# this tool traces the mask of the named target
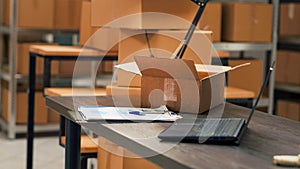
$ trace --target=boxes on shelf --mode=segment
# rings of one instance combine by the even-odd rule
[[[271,42],[272,32],[272,4],[254,3],[236,2],[234,3],[224,3],[222,9],[222,40],[226,41],[241,42]]]
[[[16,100],[15,113],[16,123],[21,124],[27,123],[28,97],[27,93],[25,90],[24,92],[18,91],[16,94]],[[44,124],[48,122],[48,110],[46,106],[44,97],[43,97],[41,92],[36,92],[35,95],[35,106],[34,111],[35,109],[34,122],[37,124]],[[11,117],[11,113],[10,115],[9,110],[8,104],[10,98],[9,91],[6,87],[2,87],[2,116],[4,120],[8,122]]]
[[[119,42],[118,59],[118,64],[125,63],[134,61],[134,56],[150,56],[150,50],[152,54],[156,57],[165,58],[169,58],[173,53],[179,45],[181,41],[184,37],[187,31],[162,30],[158,31],[147,32],[148,36],[148,42],[146,36],[145,31],[141,30],[135,30],[121,29],[120,34],[120,38],[123,39]],[[195,32],[185,53],[182,59],[188,59],[192,60],[196,63],[200,63],[209,64],[211,63],[212,35],[212,31],[195,31]],[[117,79],[118,86],[124,86],[139,87],[141,86],[140,77],[128,72],[122,70],[118,70],[118,81]],[[148,45],[150,45],[150,49],[149,49]]]
[[[28,28],[36,28],[49,29],[53,29],[54,27],[54,14],[55,0],[21,0],[22,1],[18,1],[17,11],[18,15],[17,17],[18,23],[17,27]],[[5,23],[6,25],[10,25],[11,18],[10,13],[10,0],[6,0],[6,10],[5,14],[6,16]]]
[[[18,51],[16,61],[17,73],[23,74],[27,75],[29,72],[29,49],[31,45],[41,45],[46,43],[19,43],[17,47],[18,47]],[[44,63],[42,58],[37,58],[36,65],[36,74],[41,74],[43,73]],[[51,73],[53,74],[57,74],[58,72],[58,63],[57,61],[53,61],[51,67]]]
[[[81,6],[82,0],[55,0],[54,17],[54,28],[57,29],[79,29],[80,23],[80,16]]]
[[[300,35],[300,4],[296,2],[297,3],[281,3],[280,6],[280,18],[279,25],[280,23],[279,30],[279,34],[284,36],[287,35]]]
[[[279,50],[278,49],[276,59],[275,80],[277,82],[287,83],[287,71],[286,71],[288,64],[288,60],[287,51]]]
[[[222,3],[220,2],[208,2],[206,6],[204,11],[199,22],[199,28],[202,30],[209,30],[213,32],[213,42],[220,42],[221,40],[221,31],[222,7]]]
[[[300,52],[290,51],[286,51],[282,50],[277,52],[277,56],[275,80],[278,82],[287,83],[296,85],[300,85],[300,69],[299,65],[300,61]]]
[[[234,71],[228,72],[228,86],[230,86],[248,90],[254,92],[256,98],[258,95],[262,84],[263,74],[263,65],[261,60],[250,59],[231,59],[228,61],[228,65],[232,67],[246,63],[252,63],[248,66],[243,67],[238,70],[239,71]]]
[[[144,29],[187,29],[195,16],[198,9],[198,5],[191,1],[172,0],[171,4],[169,0],[152,0],[151,1],[145,0],[92,0],[92,26],[103,26],[113,21],[114,21],[113,26],[121,28]],[[131,15],[134,14],[141,14],[147,12],[152,12],[152,14],[140,15]],[[129,17],[129,18],[124,19],[120,22],[116,20],[122,17]],[[152,21],[155,20],[155,22]]]
[[[194,113],[201,113],[206,111],[213,107],[224,103],[225,72],[232,70],[233,68],[221,66],[205,65],[194,65],[194,62],[190,60],[173,59],[161,58],[135,57],[136,62],[138,67],[141,71],[141,107],[158,107],[163,104],[167,105],[172,111],[176,111]],[[124,70],[134,69],[135,71],[136,69],[133,63],[131,66],[127,66]]]
[[[4,0],[0,0],[0,25],[3,25],[5,20],[5,15],[4,10],[5,12],[4,7],[6,7],[5,2]]]
[[[76,76],[82,76],[91,75],[92,72],[93,74],[92,65],[93,63],[90,61],[59,61],[59,74],[60,76],[64,76],[68,77],[69,76],[73,76],[74,69],[76,68]],[[101,62],[97,69],[97,75],[99,75],[101,74],[103,70],[102,69],[102,65],[103,63]],[[76,63],[77,62],[79,63]]]
[[[117,51],[118,49],[119,34],[119,30],[118,29],[106,28],[102,28],[99,26],[94,26],[96,27],[91,26],[91,2],[87,1],[82,1],[81,17],[80,30],[80,45],[83,46],[99,49],[104,50]]]
[[[99,27],[92,27],[91,24],[91,2],[87,1],[82,1],[81,15],[80,24],[80,45],[83,46],[91,35],[95,32],[96,32]]]
[[[300,102],[285,100],[278,100],[277,103],[277,109],[276,114],[283,117],[293,120],[300,121]]]

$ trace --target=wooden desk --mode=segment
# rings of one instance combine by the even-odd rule
[[[106,94],[106,89],[104,88],[94,88],[96,89],[88,88],[45,88],[44,91],[45,95],[50,96],[105,96]]]
[[[44,59],[43,86],[43,88],[50,86],[51,76],[51,62],[54,60],[78,60],[93,61],[110,60],[112,61],[117,60],[117,52],[111,52],[107,53],[102,51],[91,49],[73,46],[68,46],[46,45],[30,45],[29,60],[29,77],[28,100],[28,111],[27,134],[27,169],[32,169],[33,163],[33,148],[34,126],[34,103],[35,97],[34,92],[35,94],[36,66],[36,58],[39,57]],[[66,166],[69,165],[73,168],[77,169],[79,165],[67,159],[71,158],[75,159],[79,161],[80,156],[67,157]],[[77,154],[77,150],[79,153],[79,149],[73,149],[74,154]],[[68,143],[69,141],[67,137],[66,142]]]
[[[46,97],[46,105],[65,116],[69,123],[67,130],[71,137],[76,138],[81,136],[76,132],[80,132],[80,126],[86,127],[94,132],[140,156],[149,155],[156,155],[145,158],[163,168],[208,168],[276,168],[281,169],[285,167],[279,167],[272,164],[272,156],[278,154],[298,154],[300,141],[300,123],[264,113],[256,111],[248,128],[239,146],[227,146],[181,143],[174,145],[171,143],[162,141],[156,137],[160,132],[170,125],[170,123],[126,123],[82,122],[78,112],[74,111],[78,106],[87,105],[96,105],[113,106],[115,101],[120,106],[126,106],[122,97],[111,99],[113,98],[107,96],[101,96],[97,97],[75,97],[75,101],[73,102],[74,97]],[[245,108],[227,103],[224,110],[222,117],[232,117],[247,118],[250,109]],[[68,148],[77,149],[79,146],[80,139],[73,139],[76,140],[66,147],[66,152]],[[222,105],[211,111],[210,116],[214,117],[219,115],[222,110]]]

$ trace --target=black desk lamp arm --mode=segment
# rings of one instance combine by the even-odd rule
[[[198,23],[201,17],[206,5],[209,0],[191,0],[194,2],[198,5],[199,5],[199,8],[196,14],[196,15],[193,20],[192,24],[191,24],[185,37],[181,42],[180,44],[173,54],[172,58],[173,58],[177,59],[179,56],[180,60],[182,58],[184,53],[191,38]]]

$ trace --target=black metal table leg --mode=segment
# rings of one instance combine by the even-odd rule
[[[43,90],[44,92],[44,88],[49,87],[50,87],[51,79],[51,61],[52,61],[49,57],[45,57],[44,60],[43,81]]]
[[[80,137],[81,129],[80,125],[68,119],[66,119],[66,138],[65,157],[66,157],[65,162],[65,169],[80,169]]]
[[[36,56],[34,53],[30,53],[29,56],[29,81],[28,100],[28,107],[27,126],[27,169],[32,169],[33,165],[33,148],[34,128],[34,113],[35,93],[35,84],[36,64]]]
[[[65,147],[65,144],[62,143],[61,137],[66,135],[65,132],[65,120],[66,120],[64,116],[60,115],[59,130],[59,145],[63,147]]]

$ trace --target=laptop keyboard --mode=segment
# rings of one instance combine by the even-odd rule
[[[197,119],[193,125],[190,132],[189,132],[188,136],[208,137],[215,136],[220,137],[237,136],[239,128],[243,126],[244,120],[240,119],[229,118],[227,119]]]

